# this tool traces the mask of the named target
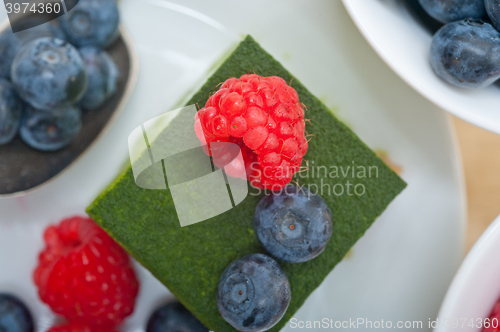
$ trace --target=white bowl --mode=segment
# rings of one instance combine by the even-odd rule
[[[481,331],[480,322],[489,317],[494,306],[500,297],[500,217],[498,217],[488,228],[482,235],[471,250],[463,262],[448,291],[439,313],[438,318],[438,325],[435,329],[434,332],[457,331]],[[457,327],[453,328],[453,320],[458,323]],[[472,318],[475,326],[469,326]]]
[[[482,89],[472,90],[454,87],[439,78],[433,71],[429,63],[429,53],[432,35],[412,14],[402,0],[343,0],[345,6],[359,29],[371,45],[389,66],[411,86],[435,104],[452,114],[475,125],[496,133],[500,133],[500,88],[498,84]]]

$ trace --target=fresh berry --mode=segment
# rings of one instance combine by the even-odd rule
[[[483,332],[499,332],[500,330],[500,314],[498,313],[494,315],[493,315],[488,319],[490,320],[485,320],[484,323],[485,326],[489,326],[483,329]]]
[[[9,28],[0,34],[0,78],[10,79],[11,68],[13,61],[21,46],[20,40],[16,36]]]
[[[65,40],[66,38],[65,34],[59,26],[51,22],[49,22],[24,30],[20,31],[15,34],[23,45],[40,38],[47,38],[47,37],[60,39],[61,40]]]
[[[500,330],[500,315],[496,315],[489,318],[489,321],[484,321],[487,322],[488,326],[488,327],[483,329],[483,332],[499,332]]]
[[[9,143],[16,135],[19,129],[23,108],[23,103],[17,94],[11,83],[4,79],[0,79],[0,145]]]
[[[217,297],[217,303],[219,311],[224,319],[235,328],[240,331],[266,331],[275,325],[284,315],[290,302],[291,296],[290,285],[286,275],[278,263],[270,257],[262,254],[252,254],[238,259],[230,264],[223,273],[219,281]]]
[[[0,78],[10,78],[12,64],[15,57],[23,45],[36,39],[44,37],[53,37],[61,39],[65,39],[65,36],[61,29],[56,25],[51,23],[46,23],[32,28],[21,31],[14,34],[9,28],[0,34]]]
[[[120,21],[118,8],[115,0],[80,0],[74,9],[59,18],[59,22],[69,41],[78,47],[90,46],[105,47],[111,44],[118,36],[119,21]]]
[[[500,301],[497,301],[489,317],[489,320],[485,319],[484,324],[485,328],[484,328],[483,332],[496,332],[500,331]]]
[[[275,258],[290,263],[296,263],[308,261],[318,256],[325,248],[331,238],[333,225],[331,211],[321,196],[312,193],[304,187],[288,186],[280,192],[274,192],[264,197],[257,206],[254,217],[254,229],[264,248]]]
[[[84,63],[78,52],[72,45],[59,39],[53,38],[39,38],[25,45],[17,55],[12,66],[11,75],[12,80],[18,91],[20,96],[34,107],[38,109],[49,110],[68,106],[74,104],[80,100],[87,88],[87,76]]]
[[[247,176],[254,187],[278,190],[287,185],[300,167],[308,146],[305,136],[305,129],[304,110],[295,89],[291,88],[280,76],[264,77],[249,73],[238,78],[231,78],[224,82],[219,90],[209,98],[205,106],[199,110],[195,129],[200,140],[209,145],[215,142],[231,142],[241,145]],[[214,157],[213,153],[209,148],[209,153]]]
[[[44,238],[46,246],[39,256],[39,262],[34,274],[34,280],[41,300],[50,306],[53,311],[64,316],[69,320],[110,327],[117,326],[129,315],[133,312],[136,297],[138,293],[138,282],[126,252],[108,235],[90,219],[79,217],[75,217],[61,221],[60,225],[48,227],[44,234]]]
[[[80,54],[86,66],[88,78],[88,87],[79,104],[85,109],[94,109],[100,106],[111,96],[116,92],[119,73],[119,71],[112,58],[106,52],[94,47],[85,47],[80,50]]]
[[[497,30],[500,30],[500,0],[485,0],[485,4],[487,13],[492,22],[493,26],[495,26]]]
[[[428,14],[435,19],[443,23],[447,23],[464,19],[482,19],[486,14],[486,12],[484,0],[419,0],[419,3]]]
[[[21,122],[20,135],[24,142],[33,148],[42,151],[57,151],[67,146],[74,141],[80,131],[82,126],[80,109],[73,106],[66,107],[52,111],[41,111],[27,105]]]
[[[0,331],[11,332],[34,332],[34,326],[31,314],[25,305],[17,298],[12,295],[8,294],[0,293]]]
[[[446,81],[456,86],[468,88],[479,88],[487,86],[491,84],[500,78],[500,33],[488,23],[484,23],[481,21],[463,20],[447,24],[438,31],[433,38],[431,46],[431,64],[436,74]]]
[[[199,321],[179,302],[173,302],[160,307],[154,311],[147,324],[146,332],[163,332],[167,331],[186,332],[208,332],[209,330]]]
[[[71,322],[69,323],[56,326],[55,326],[48,330],[47,332],[118,332],[114,330],[112,330],[111,331],[109,327],[104,327],[89,325],[87,323],[81,322]]]

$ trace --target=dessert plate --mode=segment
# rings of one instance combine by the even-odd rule
[[[433,71],[429,63],[429,56],[432,34],[436,27],[435,24],[430,26],[423,24],[414,0],[377,0],[373,1],[357,0],[342,0],[352,18],[366,39],[386,63],[404,80],[417,91],[441,108],[462,119],[487,130],[500,134],[500,90],[498,82],[485,89],[471,90],[454,87],[440,79]]]
[[[45,331],[55,319],[48,308],[39,302],[30,276],[42,245],[42,232],[46,226],[68,216],[81,213],[123,168],[128,159],[128,136],[139,124],[185,103],[190,94],[198,90],[223,57],[235,47],[243,34],[250,34],[301,81],[313,93],[319,97],[372,148],[383,150],[391,161],[402,168],[401,175],[408,185],[346,257],[310,297],[284,331],[292,331],[303,322],[326,319],[341,322],[361,318],[373,321],[422,321],[426,331],[428,319],[435,317],[447,287],[461,260],[464,246],[465,204],[463,183],[456,145],[448,119],[444,114],[406,85],[384,65],[362,38],[340,2],[325,0],[305,1],[293,0],[238,2],[227,0],[204,2],[192,0],[175,1],[153,0],[123,0],[119,3],[123,19],[137,48],[141,64],[138,82],[129,102],[112,127],[79,162],[44,189],[21,198],[0,201],[0,291],[9,290],[21,296],[29,305],[36,318],[39,332]],[[141,288],[135,313],[119,330],[129,332],[144,332],[147,318],[157,305],[172,298],[168,291],[145,270],[138,266]]]
[[[26,145],[18,135],[11,143],[0,146],[0,198],[11,196],[18,196],[34,190],[48,183],[77,161],[81,155],[87,151],[99,137],[109,126],[124,107],[136,82],[138,66],[138,61],[134,46],[123,24],[120,28],[120,38],[107,49],[108,52],[115,62],[120,72],[117,84],[117,93],[97,109],[82,112],[82,129],[73,143],[60,151],[52,152],[44,152],[33,149]],[[11,27],[6,19],[0,28],[0,32]]]

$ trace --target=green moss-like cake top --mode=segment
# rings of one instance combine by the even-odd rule
[[[311,119],[311,125],[307,125],[307,132],[316,135],[310,142],[306,157],[310,170],[296,175],[295,181],[321,194],[333,212],[334,225],[332,238],[324,252],[314,260],[298,264],[281,264],[291,283],[292,300],[285,316],[271,331],[279,331],[295,313],[309,296],[397,195],[405,188],[406,184],[388,167],[349,129],[334,117],[332,113],[295,78],[257,44],[251,37],[247,37],[191,100],[188,104],[204,105],[210,93],[216,90],[218,84],[230,77],[237,77],[250,72],[265,76],[281,76],[297,90],[301,101],[307,106],[306,118]],[[251,192],[244,201],[231,210],[201,223],[181,228],[169,190],[143,190],[135,184],[131,168],[104,191],[88,209],[90,216],[115,238],[135,258],[174,293],[178,299],[210,329],[218,332],[235,331],[220,315],[217,309],[216,294],[219,277],[227,266],[235,259],[250,253],[264,252],[253,230],[253,217],[255,208],[261,197]]]

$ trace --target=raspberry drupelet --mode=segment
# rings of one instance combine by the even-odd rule
[[[241,149],[245,165],[226,165],[225,170],[231,177],[231,168],[245,167],[247,178],[253,186],[262,189],[279,190],[286,186],[301,166],[303,158],[308,148],[308,144],[305,134],[304,110],[295,89],[290,86],[280,77],[275,76],[265,77],[254,74],[247,74],[237,78],[230,78],[223,83],[218,91],[209,98],[205,106],[198,111],[195,129],[200,140],[208,146],[206,152],[213,156],[210,143],[216,142],[228,142],[238,144]]]

